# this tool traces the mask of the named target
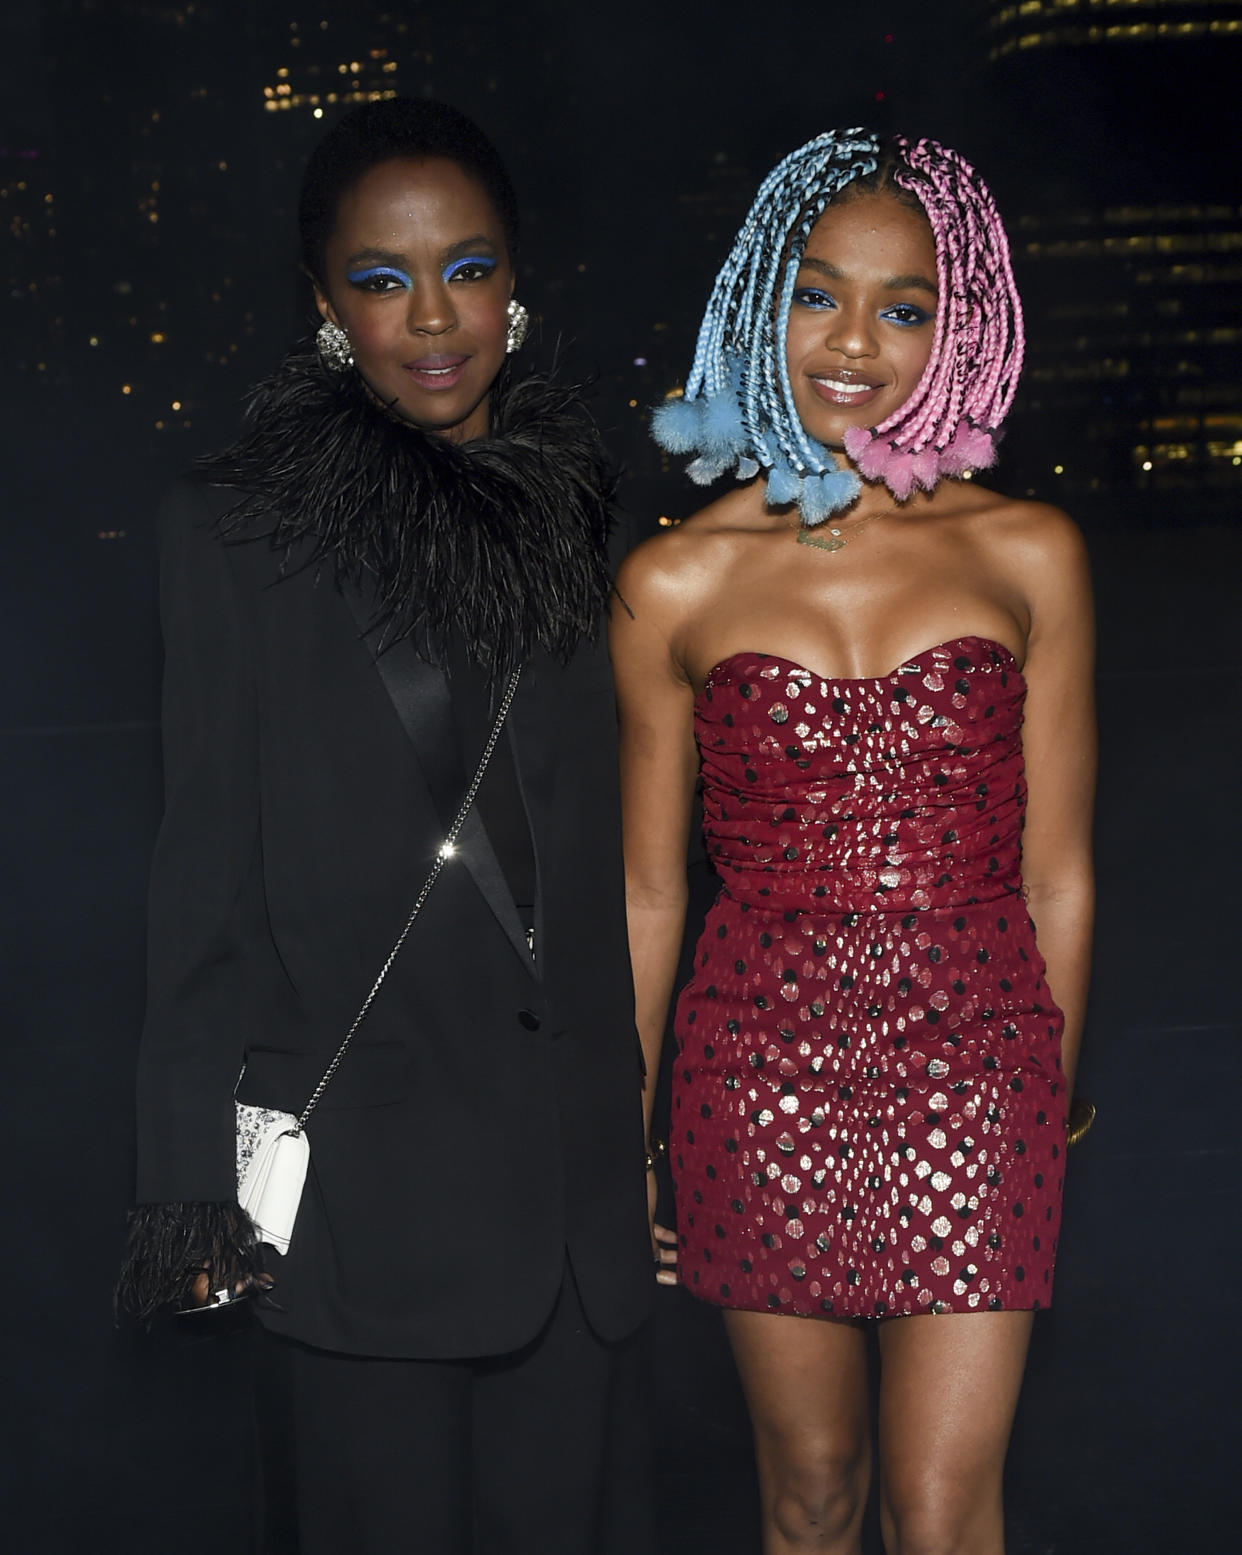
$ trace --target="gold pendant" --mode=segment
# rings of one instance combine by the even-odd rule
[[[847,542],[844,538],[839,537],[839,531],[831,531],[832,537],[827,539],[818,538],[812,531],[800,525],[796,532],[796,540],[799,545],[805,545],[831,552],[836,552],[843,548]]]

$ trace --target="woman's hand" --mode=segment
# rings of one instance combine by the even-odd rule
[[[237,1278],[230,1287],[227,1282],[218,1285],[213,1265],[205,1265],[192,1275],[184,1301],[176,1309],[178,1315],[185,1315],[233,1304],[251,1297],[267,1297],[275,1287],[275,1281],[266,1271],[260,1270]]]
[[[130,1215],[128,1237],[116,1294],[116,1306],[149,1327],[156,1317],[170,1310],[196,1314],[252,1296],[274,1306],[270,1293],[276,1283],[263,1267],[264,1252],[259,1243],[255,1226],[234,1201],[190,1201],[139,1205]]]
[[[652,1251],[657,1283],[665,1285],[675,1285],[677,1281],[677,1233],[659,1224],[655,1219],[658,1191],[658,1184],[654,1170],[647,1173],[648,1210]]]

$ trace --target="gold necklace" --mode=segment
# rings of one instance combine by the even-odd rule
[[[836,526],[827,526],[827,538],[820,538],[814,529],[808,528],[802,520],[795,523],[796,537],[797,543],[830,552],[836,552],[842,549],[864,529],[877,519],[897,511],[896,506],[871,514],[860,520],[846,533]]]

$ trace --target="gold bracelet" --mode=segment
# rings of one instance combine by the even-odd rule
[[[662,1139],[653,1137],[645,1150],[645,1170],[648,1174],[653,1171],[658,1159],[667,1154],[667,1143]]]
[[[1066,1131],[1066,1139],[1067,1147],[1072,1147],[1078,1144],[1089,1131],[1095,1121],[1097,1110],[1094,1104],[1086,1098],[1076,1097],[1072,1102],[1067,1120]]]

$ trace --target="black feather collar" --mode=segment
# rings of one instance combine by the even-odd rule
[[[534,375],[493,389],[491,435],[462,445],[422,432],[392,417],[369,398],[355,374],[331,375],[313,350],[294,353],[251,394],[244,430],[235,445],[198,466],[206,480],[244,493],[221,523],[228,538],[267,535],[289,564],[329,563],[339,581],[372,581],[385,643],[412,633],[434,659],[454,635],[495,683],[503,680],[539,646],[566,660],[583,638],[595,637],[610,585],[606,551],[613,480],[606,453],[574,390]]]

